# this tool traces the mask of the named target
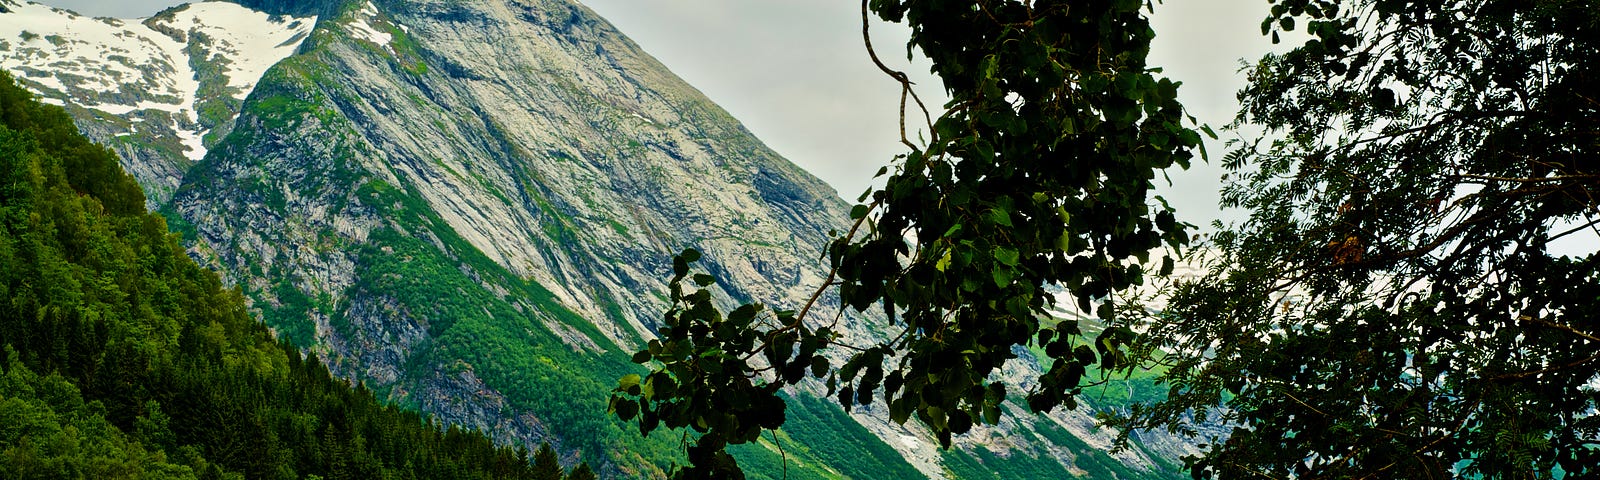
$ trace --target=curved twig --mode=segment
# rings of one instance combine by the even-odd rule
[[[923,114],[932,143],[937,143],[938,134],[934,129],[930,114],[923,102],[911,87],[914,84],[905,73],[890,68],[878,57],[871,41],[869,31],[870,21],[868,0],[862,0],[861,7],[863,41],[870,58],[881,71],[901,84],[902,88],[899,110],[899,122],[901,142],[908,147],[914,150],[918,150],[917,146],[908,139],[905,132],[905,117],[906,97],[909,96],[917,105]]]

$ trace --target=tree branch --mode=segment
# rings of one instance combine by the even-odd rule
[[[892,69],[882,62],[876,53],[869,34],[870,19],[869,14],[869,0],[861,1],[862,31],[863,42],[872,61],[880,70],[901,84],[902,88],[899,110],[899,122],[901,142],[908,147],[914,150],[920,149],[907,138],[905,131],[905,117],[906,97],[909,96],[918,106],[921,110],[928,127],[929,134],[936,144],[938,136],[926,106],[912,88],[913,84],[905,73]]]

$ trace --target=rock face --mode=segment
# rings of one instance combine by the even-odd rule
[[[533,3],[410,1],[381,6],[361,1],[323,19],[302,50],[267,72],[226,139],[191,174],[171,206],[192,226],[200,251],[244,286],[279,332],[324,354],[335,369],[453,422],[492,428],[509,416],[494,394],[515,381],[445,350],[478,350],[467,335],[492,336],[568,350],[568,357],[615,356],[650,335],[650,325],[666,307],[660,288],[673,252],[690,245],[706,251],[710,266],[746,299],[785,300],[820,282],[820,242],[846,209],[833,191],[765,148],[728,116],[582,7],[564,2]],[[543,432],[509,428],[506,435],[537,440]],[[490,393],[463,403],[455,393],[465,389]],[[477,332],[509,322],[525,332]],[[589,378],[594,390],[604,391],[612,378]]]
[[[570,0],[403,0],[247,3],[266,12],[221,2],[179,6],[140,22],[83,18],[40,6],[0,0],[0,63],[40,94],[67,106],[92,137],[116,147],[151,196],[192,243],[192,252],[240,286],[279,335],[322,355],[329,367],[395,402],[420,408],[447,423],[482,428],[506,442],[551,441],[570,458],[583,457],[617,476],[654,477],[675,454],[678,439],[645,438],[605,415],[605,397],[619,375],[633,371],[626,354],[648,339],[666,305],[664,282],[672,253],[693,246],[706,254],[702,266],[721,278],[730,299],[794,306],[823,281],[822,246],[830,230],[842,228],[849,207],[826,185],[770,151],[732,118],[593,13]],[[1106,437],[1085,413],[1012,417],[1008,424],[964,437],[961,450],[940,454],[925,431],[893,424],[867,410],[851,416],[875,434],[847,441],[889,445],[925,476],[940,478],[958,470],[950,462],[968,462],[987,475],[1008,463],[1040,462],[1044,472],[1093,473],[1087,461],[1112,462],[1128,475],[1171,475],[1171,459],[1150,457],[1182,448],[1140,448],[1113,458],[1056,441],[1060,431],[1079,439],[1074,445],[1102,446]],[[50,19],[34,39],[22,34],[18,15]],[[47,32],[110,31],[51,44]],[[1025,383],[1038,370],[1025,363],[1010,375]],[[855,320],[860,335],[873,335],[870,321]]]

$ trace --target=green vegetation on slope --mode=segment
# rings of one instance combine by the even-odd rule
[[[143,212],[144,199],[133,179],[122,172],[113,153],[80,137],[63,110],[38,104],[0,73],[0,299],[0,371],[0,478],[377,478],[559,478],[529,462],[527,451],[496,447],[482,434],[440,426],[416,413],[380,404],[369,390],[331,377],[319,361],[273,339],[269,331],[247,314],[241,294],[223,289],[216,275],[193,264],[160,217]],[[584,466],[568,478],[593,478]]]
[[[822,460],[835,467],[847,478],[861,479],[884,478],[910,480],[927,478],[903,459],[899,453],[845,414],[841,407],[821,399],[809,396],[787,396],[790,408],[786,409],[788,419],[783,430],[796,440],[806,445]]]
[[[185,189],[202,189],[219,200],[237,198],[262,202],[275,211],[294,211],[294,206],[282,208],[288,190],[335,213],[347,207],[373,210],[384,219],[360,240],[339,244],[341,236],[326,227],[287,218],[288,228],[325,229],[301,233],[306,237],[336,239],[318,249],[341,252],[353,258],[354,283],[341,292],[313,292],[281,264],[273,265],[251,252],[242,252],[239,276],[266,278],[259,286],[243,281],[267,324],[299,348],[319,348],[310,315],[323,315],[337,338],[360,339],[373,337],[372,324],[351,325],[351,310],[376,305],[389,313],[380,321],[423,326],[400,360],[400,377],[372,387],[377,397],[417,408],[438,405],[440,392],[426,389],[443,378],[473,377],[488,388],[482,394],[503,396],[504,406],[493,419],[536,424],[539,431],[560,439],[561,451],[605,466],[604,472],[627,477],[649,477],[684,455],[679,437],[641,437],[636,427],[606,415],[606,402],[614,378],[641,370],[589,320],[561,305],[547,286],[509,271],[456,232],[414,185],[372,174],[358,159],[374,155],[358,133],[361,119],[343,116],[338,106],[356,102],[357,93],[342,86],[334,59],[321,46],[281,62],[268,71],[245,106],[236,130],[215,147],[217,161],[195,167],[185,182]],[[823,462],[817,453],[784,440],[785,453],[762,445],[742,453],[761,465],[749,471],[772,478],[839,477],[844,463],[878,464],[841,454]],[[525,191],[513,193],[495,192],[502,202],[519,201],[536,210],[554,248],[581,241],[568,213],[541,194],[541,174],[525,165],[514,165]],[[832,433],[830,438],[881,446],[880,459],[899,457],[869,433],[857,427],[850,435]],[[317,151],[316,161],[301,163],[274,157],[283,150]],[[612,292],[588,291],[611,315],[622,317]],[[500,143],[510,143],[492,123],[488,134]]]

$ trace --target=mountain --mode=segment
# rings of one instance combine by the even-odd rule
[[[244,299],[190,259],[161,217],[146,212],[138,184],[120,169],[115,154],[81,136],[63,109],[38,103],[0,72],[0,185],[0,294],[8,300],[0,304],[0,452],[0,478],[147,478],[170,479],[300,478],[490,478],[557,480],[563,476],[547,444],[531,463],[527,451],[495,446],[485,435],[442,426],[415,413],[384,405],[369,391],[331,376],[315,357],[305,358],[294,346],[278,342],[245,308]],[[582,479],[587,467],[579,466],[566,479]]]
[[[653,477],[680,453],[677,438],[640,438],[633,426],[605,416],[605,399],[620,375],[638,372],[626,355],[648,338],[667,304],[663,291],[671,254],[690,246],[706,253],[701,264],[723,280],[727,300],[796,305],[826,275],[821,250],[830,230],[841,229],[848,207],[832,189],[771,151],[731,117],[589,10],[568,0],[464,0],[202,3],[176,7],[139,22],[91,19],[31,4],[0,0],[0,24],[29,33],[0,31],[0,63],[44,97],[64,105],[87,134],[124,152],[124,163],[188,242],[192,256],[219,270],[251,300],[251,307],[279,337],[319,355],[338,376],[361,381],[380,398],[427,412],[445,423],[481,429],[507,445],[552,441],[568,462],[583,459],[616,476]],[[960,448],[941,453],[922,428],[892,424],[868,408],[849,415],[810,391],[796,391],[785,436],[735,451],[756,478],[789,474],[798,478],[1110,476],[1171,477],[1184,444],[1157,438],[1112,457],[1088,409],[1048,416],[1012,416],[1004,425],[958,438]],[[85,52],[135,51],[138,45],[165,45],[126,63],[151,67],[104,82],[117,68]],[[886,328],[869,317],[845,316],[850,334],[874,339]],[[243,22],[275,33],[245,39],[225,36]],[[99,25],[135,32],[127,35],[69,36]],[[1037,373],[1037,365],[1019,364],[1009,374],[1023,384]],[[832,316],[838,302],[825,300],[823,315]],[[178,64],[188,64],[196,83],[190,84]]]

